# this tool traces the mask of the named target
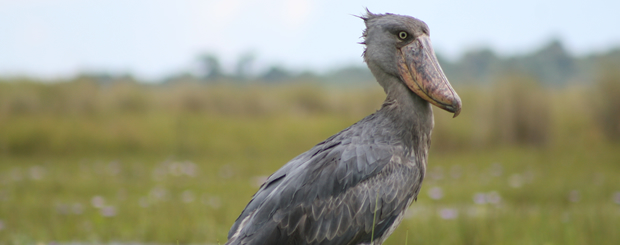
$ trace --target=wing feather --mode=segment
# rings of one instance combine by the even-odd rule
[[[411,165],[406,165],[394,160],[403,156],[400,151],[384,141],[355,143],[354,136],[345,135],[346,143],[338,141],[338,136],[328,139],[336,142],[323,142],[288,163],[270,177],[254,196],[229,233],[229,239],[236,233],[244,244],[265,244],[258,237],[269,237],[274,244],[286,244],[294,240],[296,244],[319,244],[334,241],[345,243],[370,241],[372,226],[375,225],[375,237],[388,230],[409,203],[407,199],[417,195],[421,176],[420,171]],[[242,227],[239,226],[249,216],[249,222]],[[397,158],[393,158],[393,154],[400,154]]]

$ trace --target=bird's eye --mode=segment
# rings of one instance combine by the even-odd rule
[[[402,32],[398,32],[400,33],[398,34],[399,38],[403,40],[407,38],[408,34],[408,33],[404,31],[400,31]]]

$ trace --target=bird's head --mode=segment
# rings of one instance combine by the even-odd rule
[[[438,107],[453,113],[455,118],[461,111],[461,100],[448,81],[438,62],[430,42],[428,26],[422,21],[409,16],[390,14],[374,14],[368,11],[362,18],[365,22],[366,28],[363,34],[364,42],[366,49],[363,56],[366,62],[376,76],[377,72],[396,77],[418,96]],[[387,84],[380,84],[385,88]],[[382,83],[381,79],[377,78]]]

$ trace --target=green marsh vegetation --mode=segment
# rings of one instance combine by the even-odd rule
[[[59,242],[107,243],[122,242],[178,244],[197,243],[224,244],[230,226],[266,177],[289,160],[326,138],[378,109],[384,97],[380,86],[330,87],[300,82],[296,83],[239,85],[186,83],[150,85],[122,79],[105,84],[83,77],[56,83],[43,83],[16,79],[0,82],[0,244],[24,244]],[[461,115],[453,120],[447,112],[435,109],[435,126],[427,176],[418,201],[411,206],[407,218],[385,244],[620,244],[620,204],[620,76],[611,69],[591,85],[544,87],[534,78],[519,74],[503,76],[490,86],[456,86],[464,105]]]

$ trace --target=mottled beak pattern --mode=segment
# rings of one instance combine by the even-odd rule
[[[452,87],[441,68],[430,43],[430,39],[426,34],[418,37],[409,44],[400,49],[400,59],[397,63],[401,78],[414,93],[436,106],[450,112],[454,113],[454,117],[458,116],[461,110],[461,101],[458,95]]]

